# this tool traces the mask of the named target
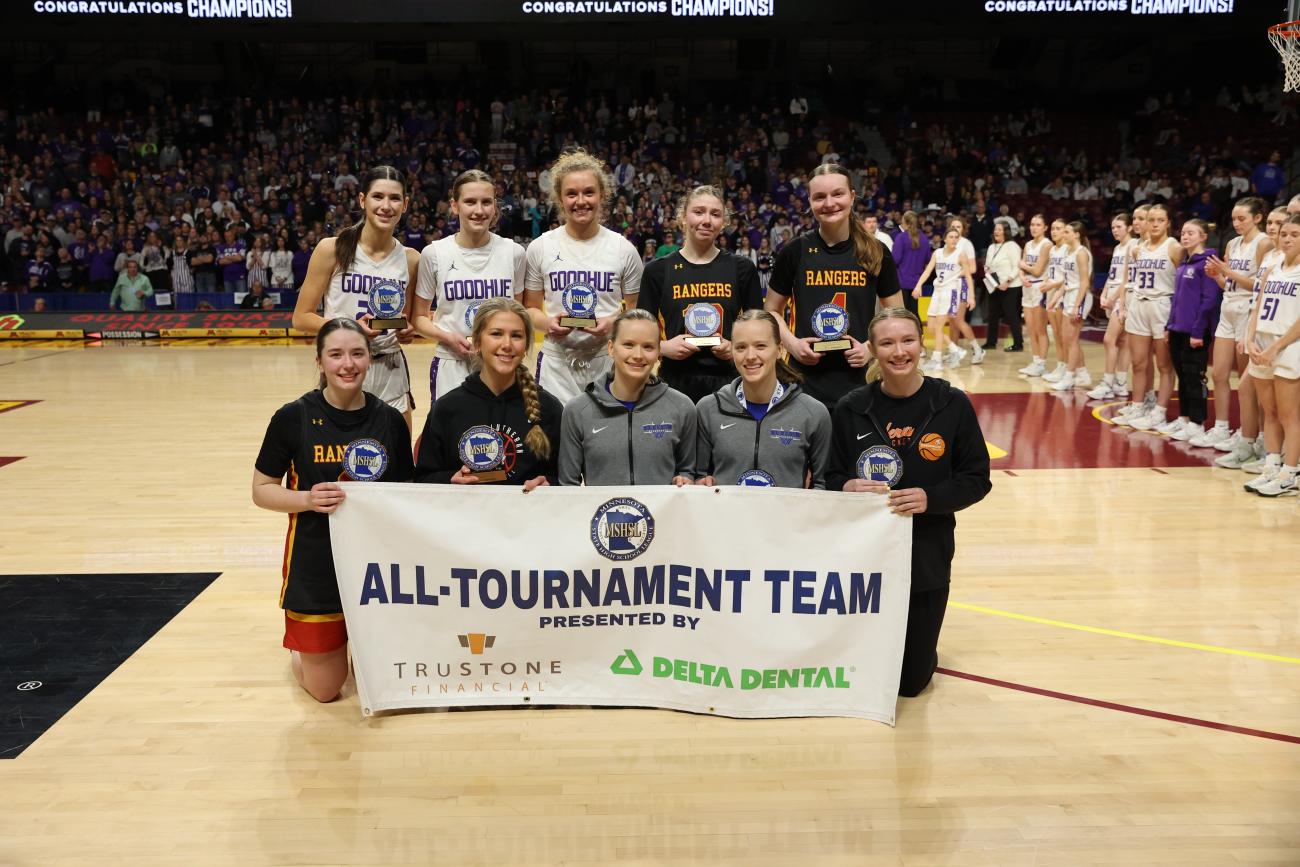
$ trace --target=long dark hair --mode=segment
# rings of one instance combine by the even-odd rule
[[[316,336],[315,343],[316,359],[320,359],[323,352],[326,339],[329,335],[339,330],[350,331],[359,335],[368,346],[368,339],[357,321],[344,317],[339,317],[329,320],[321,327]],[[322,390],[326,387],[327,381],[323,371],[319,376],[317,389]]]
[[[340,230],[336,236],[335,247],[335,272],[346,273],[354,262],[358,243],[365,224],[364,209],[361,218],[355,223]],[[366,196],[376,181],[383,180],[396,181],[402,188],[404,197],[407,189],[404,176],[397,168],[387,165],[381,165],[371,168],[361,179],[361,193]]]
[[[884,246],[866,230],[864,223],[850,210],[847,216],[849,221],[850,235],[854,245],[855,257],[863,269],[873,276],[879,275],[884,254]],[[852,193],[853,190],[852,177],[846,168],[834,163],[824,163],[814,170],[811,177],[834,174],[844,177]]]

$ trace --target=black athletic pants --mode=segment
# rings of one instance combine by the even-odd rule
[[[990,344],[998,342],[1000,325],[1004,323],[1009,327],[1014,345],[1019,346],[1023,345],[1021,322],[1022,287],[1012,287],[1005,291],[997,291],[988,294],[988,322],[985,342]]]
[[[1204,424],[1207,416],[1207,389],[1206,376],[1209,340],[1204,341],[1201,347],[1193,348],[1190,343],[1191,335],[1182,332],[1168,331],[1168,343],[1177,378],[1180,415],[1186,415],[1194,424]]]
[[[937,666],[937,644],[945,613],[949,594],[949,584],[937,589],[911,592],[899,691],[901,697],[916,697],[929,683]]]

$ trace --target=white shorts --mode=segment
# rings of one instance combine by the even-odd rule
[[[470,373],[470,367],[468,362],[436,355],[430,365],[430,392],[431,404],[455,388],[459,387]]]
[[[1150,298],[1133,295],[1127,308],[1125,327],[1127,333],[1157,339],[1165,339],[1167,335],[1167,324],[1170,316],[1172,299],[1168,296]]]
[[[414,408],[415,404],[411,392],[411,385],[408,365],[403,351],[399,349],[394,352],[373,356],[363,386],[365,391],[376,396],[400,412],[405,412]]]
[[[1065,293],[1062,297],[1062,307],[1068,315],[1078,315],[1086,319],[1092,308],[1094,299],[1091,292],[1081,289],[1076,289]]]
[[[1221,303],[1220,316],[1215,332],[1215,338],[1230,339],[1239,342],[1244,341],[1253,305],[1253,299],[1250,295],[1239,297],[1229,297],[1225,296]]]
[[[1257,379],[1270,380],[1276,376],[1290,380],[1300,379],[1300,341],[1294,341],[1278,354],[1272,366],[1263,366],[1250,362],[1247,368],[1248,374]],[[1267,349],[1280,338],[1276,335],[1257,333],[1254,338],[1255,346],[1261,350]]]
[[[571,354],[550,344],[545,344],[538,352],[535,373],[535,377],[539,386],[563,403],[584,392],[588,384],[601,377],[611,369],[612,360],[606,351],[593,356]]]
[[[1027,308],[1044,307],[1046,299],[1042,287],[1042,281],[1037,282],[1026,282],[1023,288],[1022,297],[1022,307]]]
[[[933,292],[928,309],[927,317],[952,316],[956,314],[961,303],[960,298],[961,292],[960,288],[952,288],[940,289],[936,287]]]

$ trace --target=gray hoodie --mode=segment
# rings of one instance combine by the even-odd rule
[[[608,373],[589,384],[583,393],[571,399],[565,406],[562,419],[558,477],[561,485],[577,485],[583,482],[590,486],[640,484],[670,484],[675,476],[694,479],[697,413],[689,398],[661,382],[655,381],[647,385],[639,401],[629,410],[608,391],[613,373]]]
[[[758,470],[770,477],[772,486],[801,488],[805,485],[805,470],[811,470],[813,489],[824,489],[831,442],[831,422],[829,412],[821,402],[804,393],[798,384],[785,385],[760,422],[756,421],[736,396],[741,383],[739,377],[698,402],[699,428],[696,472],[697,478],[712,474],[717,485],[735,485],[747,471]],[[746,484],[763,484],[767,480],[761,476]]]

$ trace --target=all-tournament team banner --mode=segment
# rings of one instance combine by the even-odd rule
[[[332,545],[363,712],[463,705],[563,704],[658,707],[739,717],[848,716],[893,723],[910,589],[911,521],[889,514],[883,497],[779,489],[728,487],[543,488],[524,495],[522,489],[348,482],[345,501],[330,520]]]

